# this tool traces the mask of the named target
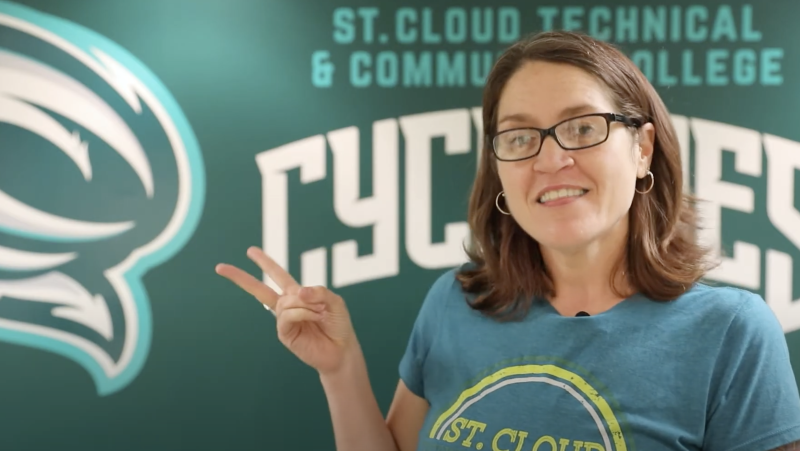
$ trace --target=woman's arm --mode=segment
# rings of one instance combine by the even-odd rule
[[[334,432],[337,451],[413,451],[416,447],[418,435],[428,409],[427,401],[415,395],[400,381],[388,414],[385,421],[370,384],[366,363],[359,345],[348,352],[346,362],[336,374],[325,374],[320,376],[329,406]]]

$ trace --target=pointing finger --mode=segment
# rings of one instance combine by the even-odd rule
[[[256,298],[260,302],[272,310],[274,310],[279,297],[277,293],[268,286],[248,273],[234,266],[227,264],[220,264],[215,267],[217,274],[226,278]]]
[[[271,278],[284,293],[293,293],[301,288],[291,275],[266,254],[258,247],[253,246],[248,249],[247,253],[248,257],[256,263],[262,270],[266,274]]]

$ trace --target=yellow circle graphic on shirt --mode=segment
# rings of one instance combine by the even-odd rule
[[[544,383],[565,390],[585,408],[594,421],[602,438],[603,451],[628,451],[619,421],[607,401],[582,377],[570,371],[551,364],[542,365],[529,364],[504,368],[481,379],[478,383],[462,392],[454,404],[439,416],[431,429],[429,437],[436,440],[447,439],[447,432],[453,423],[460,420],[460,415],[468,408],[482,399],[490,393],[513,384],[530,383]],[[506,433],[510,436],[515,432],[510,430]]]

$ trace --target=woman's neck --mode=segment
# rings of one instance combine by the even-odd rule
[[[580,311],[585,311],[591,314],[599,313],[609,309],[624,299],[615,292],[614,287],[621,289],[624,295],[632,291],[627,279],[624,264],[617,266],[618,261],[624,262],[627,237],[627,220],[622,220],[620,225],[605,236],[577,249],[563,250],[542,249],[544,260],[554,284],[555,295],[550,301],[554,308],[566,316],[571,316]],[[612,284],[612,274],[614,279]]]

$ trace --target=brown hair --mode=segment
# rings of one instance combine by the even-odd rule
[[[706,261],[707,251],[696,242],[697,221],[694,213],[692,197],[683,192],[683,177],[679,143],[667,109],[656,91],[634,63],[614,46],[576,32],[552,31],[537,34],[515,43],[499,57],[487,79],[483,97],[483,131],[485,137],[481,159],[469,202],[468,220],[472,233],[471,245],[466,249],[472,263],[462,267],[457,276],[465,292],[476,295],[470,305],[486,314],[503,318],[525,313],[534,298],[546,298],[554,295],[553,283],[547,272],[538,244],[510,217],[499,212],[495,204],[496,196],[502,190],[491,142],[497,130],[497,107],[503,88],[511,76],[527,61],[543,61],[564,63],[579,67],[594,76],[606,86],[620,113],[654,124],[656,137],[650,170],[654,176],[654,186],[649,193],[635,195],[629,214],[629,234],[623,259],[616,263],[610,282],[617,295],[624,296],[613,283],[615,273],[624,270],[633,289],[654,300],[671,300],[682,294],[711,268]],[[636,189],[644,191],[650,182],[647,176]]]

